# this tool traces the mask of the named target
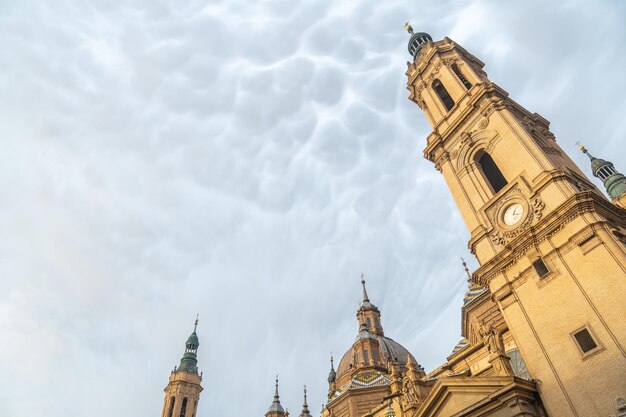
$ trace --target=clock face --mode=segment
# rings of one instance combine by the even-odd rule
[[[504,213],[503,218],[504,223],[508,226],[514,225],[520,221],[524,213],[524,207],[519,203],[514,203],[507,207]]]

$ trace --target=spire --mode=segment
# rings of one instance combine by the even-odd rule
[[[304,385],[304,399],[303,408],[301,412],[300,417],[311,417],[311,415],[308,408],[307,399],[307,392],[306,385]]]
[[[193,373],[198,373],[197,362],[197,350],[199,346],[199,339],[196,333],[198,321],[198,317],[196,317],[194,328],[192,333],[188,338],[186,342],[186,347],[185,352],[181,360],[180,364],[176,370],[178,372],[183,371]]]
[[[362,272],[361,276],[361,280],[363,295],[363,300],[359,310],[361,311],[364,310],[373,310],[377,312],[379,312],[378,308],[373,304],[370,302],[365,285],[364,275]]]
[[[471,289],[472,284],[471,275],[467,267],[467,265],[464,259],[461,257],[462,264],[464,268],[467,278],[468,288]]]
[[[274,398],[272,403],[268,409],[266,413],[266,415],[270,413],[285,414],[285,411],[282,406],[279,399],[278,382],[278,376],[277,374],[275,381],[275,389]]]
[[[579,144],[579,148],[584,154],[588,156],[591,161],[593,162],[596,158],[591,155],[585,147],[585,146]]]
[[[472,281],[471,276],[466,264],[465,260],[461,257],[462,264],[464,268],[467,278],[467,282],[468,288],[464,297],[464,305],[468,303],[486,290],[486,288]]]
[[[366,289],[364,277],[364,275],[362,272],[361,277],[361,281],[363,289],[363,300],[364,304],[365,302],[369,303],[370,300],[369,300]]]
[[[609,161],[597,158],[591,155],[585,147],[579,144],[579,149],[588,156],[591,162],[591,169],[593,175],[603,181],[606,190],[610,197],[614,200],[624,196],[626,196],[626,176],[616,170],[613,164]]]

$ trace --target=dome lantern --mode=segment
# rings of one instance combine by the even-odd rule
[[[423,32],[414,32],[412,27],[408,22],[405,24],[405,28],[410,35],[408,46],[408,51],[414,59],[415,59],[425,44],[433,41],[431,36],[427,33]]]

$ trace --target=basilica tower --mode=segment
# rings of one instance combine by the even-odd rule
[[[481,265],[472,275],[473,282],[488,289],[514,338],[550,416],[605,416],[615,412],[615,398],[626,393],[626,244],[626,213],[622,196],[612,196],[614,204],[603,195],[558,145],[546,119],[514,102],[503,89],[489,80],[480,60],[447,37],[435,43],[427,33],[417,33],[407,24],[410,33],[409,52],[413,58],[407,69],[409,96],[423,111],[432,127],[423,154],[442,173],[470,234],[468,246]],[[617,180],[617,172],[605,168],[602,174]],[[623,190],[623,182],[610,190]]]
[[[196,319],[193,332],[186,341],[186,349],[178,367],[175,367],[170,376],[168,384],[165,389],[165,397],[163,409],[161,417],[196,417],[198,403],[200,393],[203,389],[201,385],[202,375],[198,374],[197,359],[197,350],[199,346],[199,340],[196,332],[198,319]]]

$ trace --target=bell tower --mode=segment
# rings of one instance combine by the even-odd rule
[[[186,341],[186,349],[178,367],[175,367],[170,376],[168,384],[165,389],[165,396],[164,405],[161,417],[196,417],[198,403],[200,393],[203,389],[201,385],[202,378],[202,374],[198,374],[197,359],[197,350],[199,346],[199,340],[196,332],[198,319],[196,319],[193,332]]]
[[[442,174],[470,234],[468,246],[481,265],[472,275],[473,282],[489,289],[534,379],[549,416],[605,416],[615,411],[615,398],[626,394],[623,382],[626,377],[626,254],[626,210],[608,201],[558,145],[546,119],[514,102],[503,89],[489,80],[482,62],[449,38],[433,42],[429,34],[417,33],[407,24],[410,37],[408,49],[412,57],[407,69],[409,98],[421,108],[432,127],[423,154]]]

